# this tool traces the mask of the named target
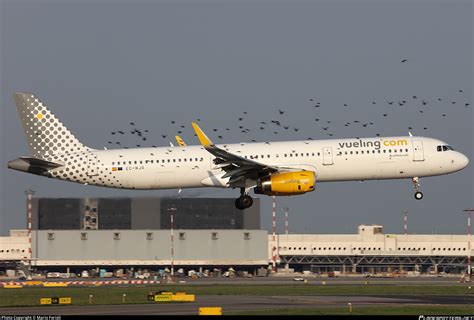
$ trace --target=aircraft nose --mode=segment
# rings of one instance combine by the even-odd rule
[[[466,168],[469,162],[469,158],[463,154],[462,153],[458,153],[457,162],[460,168],[460,170]]]

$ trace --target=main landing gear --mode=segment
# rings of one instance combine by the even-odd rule
[[[423,193],[419,191],[420,183],[419,184],[419,179],[418,177],[414,177],[412,180],[412,183],[414,188],[416,192],[415,192],[414,196],[416,200],[421,200],[423,197]]]
[[[253,203],[253,201],[252,197],[248,195],[245,191],[245,188],[241,188],[241,193],[240,197],[235,200],[235,206],[240,210],[242,210],[251,207]]]

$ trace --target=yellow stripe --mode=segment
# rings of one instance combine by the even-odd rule
[[[197,135],[200,142],[204,147],[208,147],[213,145],[213,143],[201,129],[195,122],[192,122],[193,129],[194,129]]]

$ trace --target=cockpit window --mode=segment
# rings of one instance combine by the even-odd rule
[[[454,150],[451,146],[447,145],[443,145],[441,146],[437,146],[437,151],[439,152],[443,151]]]

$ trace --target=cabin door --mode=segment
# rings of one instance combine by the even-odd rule
[[[323,165],[332,165],[333,163],[333,157],[332,148],[330,147],[327,147],[323,148]]]
[[[413,148],[413,152],[414,158],[413,156],[413,161],[423,161],[425,160],[424,157],[423,145],[421,140],[415,140],[413,141],[412,142]]]

